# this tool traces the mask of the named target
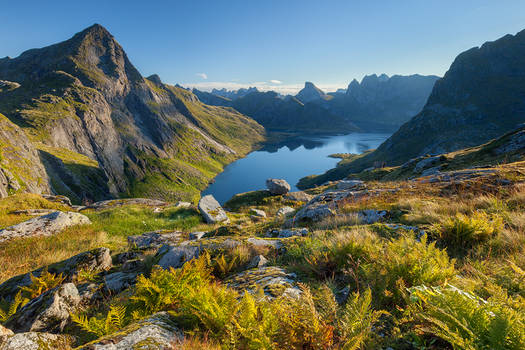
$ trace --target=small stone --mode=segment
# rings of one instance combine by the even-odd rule
[[[281,216],[285,217],[294,213],[295,211],[295,209],[291,207],[287,206],[281,208],[277,211],[276,216],[281,217]]]
[[[206,235],[206,232],[200,231],[195,231],[197,232],[193,232],[189,233],[189,239],[192,240],[198,240],[202,238],[202,237]]]
[[[250,269],[253,268],[259,268],[265,266],[268,262],[268,260],[262,255],[256,255],[258,256],[253,257],[249,263],[247,267]]]
[[[266,180],[266,185],[271,194],[276,195],[282,195],[286,194],[290,191],[291,187],[284,179],[271,179],[271,178]]]
[[[261,218],[266,218],[266,214],[263,210],[252,208],[250,211],[253,215]]]

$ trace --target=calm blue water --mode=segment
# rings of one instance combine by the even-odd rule
[[[327,156],[336,153],[361,153],[369,149],[376,148],[391,135],[389,134],[361,133],[354,133],[341,136],[315,137],[304,136],[288,140],[281,144],[269,146],[251,153],[244,158],[236,161],[227,166],[224,171],[215,178],[215,182],[208,187],[202,194],[204,195],[211,194],[221,203],[227,202],[234,194],[256,190],[265,189],[265,182],[267,178],[284,178],[292,187],[292,191],[297,190],[295,186],[299,179],[307,175],[324,173],[328,169],[335,167],[339,159],[331,158]]]

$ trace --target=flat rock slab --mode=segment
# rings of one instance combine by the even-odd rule
[[[198,208],[207,223],[211,224],[220,223],[226,223],[230,221],[224,210],[217,201],[212,195],[206,195],[200,199],[198,204]]]
[[[72,349],[73,337],[67,335],[33,332],[29,332],[25,333],[19,333],[9,337],[4,341],[0,343],[0,350],[32,350],[55,349]]]
[[[267,296],[271,298],[283,295],[292,296],[298,296],[300,293],[300,289],[296,287],[295,283],[296,275],[292,273],[288,273],[280,267],[271,266],[269,267],[262,267],[245,271],[230,277],[225,281],[229,287],[237,290],[240,292],[247,291],[251,293],[255,293],[261,288]]]
[[[166,312],[160,312],[140,321],[130,325],[112,335],[106,336],[91,343],[84,345],[79,349],[86,350],[118,350],[141,349],[160,349],[172,349],[177,344],[182,342],[183,338],[183,334],[179,329],[175,327],[172,317]]]
[[[275,239],[263,239],[257,238],[251,237],[253,238],[249,238],[245,241],[257,247],[267,247],[272,248],[278,250],[284,247],[283,243],[279,240]]]
[[[108,200],[97,202],[85,207],[84,209],[104,210],[117,207],[129,205],[138,205],[156,207],[160,207],[165,206],[169,203],[159,200],[143,198],[130,198],[128,199],[124,199]]]
[[[24,274],[13,277],[0,285],[0,297],[11,301],[21,287],[28,286],[32,283],[30,276],[32,275],[37,277],[41,276],[42,272],[45,268],[51,273],[57,274],[62,274],[66,282],[71,282],[80,270],[95,271],[104,271],[112,268],[112,260],[109,248],[99,248],[81,253],[70,258],[33,271],[29,273]]]
[[[19,238],[35,236],[48,236],[56,234],[69,227],[77,225],[81,225],[92,224],[88,217],[79,213],[55,211],[55,212],[28,220],[19,224],[0,230],[0,243],[9,240]]]
[[[182,232],[177,231],[162,233],[162,231],[156,231],[144,233],[140,235],[128,236],[128,244],[130,248],[143,250],[146,249],[156,249],[166,244],[175,244],[179,242],[182,234]]]

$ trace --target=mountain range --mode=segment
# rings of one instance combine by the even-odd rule
[[[31,191],[64,194],[79,202],[122,196],[143,196],[168,199],[194,198],[226,164],[244,155],[264,139],[265,130],[253,120],[230,108],[205,105],[191,92],[179,87],[163,84],[157,75],[145,79],[132,64],[123,49],[108,31],[100,25],[93,25],[64,42],[43,48],[26,51],[16,58],[0,58],[0,107],[3,141],[12,144],[2,148],[0,159],[0,192],[8,192],[20,187]]]
[[[393,132],[422,109],[430,93],[435,82],[440,77],[416,75],[404,76],[396,75],[389,77],[383,73],[379,76],[372,74],[364,77],[360,83],[354,79],[349,85],[347,90],[339,90],[335,93],[326,93],[311,82],[306,82],[303,88],[294,96],[282,96],[275,92],[260,92],[256,88],[242,89],[235,91],[228,91],[224,89],[209,92],[193,90],[202,102],[213,105],[222,106],[230,106],[253,118],[270,130],[280,130],[342,133],[357,130],[372,132],[382,131]]]
[[[363,170],[379,163],[388,166],[398,166],[416,157],[441,154],[479,145],[496,138],[519,127],[525,120],[525,30],[513,35],[507,35],[493,42],[487,42],[480,47],[473,48],[458,55],[442,79],[436,82],[423,110],[403,125],[377,149],[353,160],[343,162],[339,167],[319,176],[303,181],[303,186],[309,186],[340,178]]]

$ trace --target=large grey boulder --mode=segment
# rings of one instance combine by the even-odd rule
[[[88,217],[79,213],[71,212],[65,212],[57,211],[52,213],[38,217],[29,220],[2,230],[0,230],[0,242],[2,242],[17,238],[28,237],[40,235],[45,236],[54,235],[71,226],[91,224],[91,222]]]
[[[200,254],[201,250],[201,246],[184,245],[174,246],[166,245],[161,247],[157,253],[156,257],[158,260],[158,265],[164,269],[173,268],[179,268],[183,266],[185,262],[197,258]]]
[[[46,269],[51,273],[60,274],[65,278],[65,282],[71,282],[76,276],[80,270],[91,271],[95,272],[109,270],[112,266],[112,260],[109,248],[99,248],[81,253],[63,261],[58,262],[45,267],[40,268],[31,272],[13,277],[0,285],[0,298],[11,300],[19,290],[20,287],[29,286],[32,282],[30,276],[32,275],[37,277],[41,276],[42,272]]]
[[[266,185],[270,193],[274,195],[282,195],[286,194],[290,191],[291,187],[284,179],[273,179],[271,178],[266,180]]]
[[[230,221],[224,210],[212,195],[206,195],[200,199],[198,204],[198,208],[207,223],[211,224],[220,223],[226,223]]]
[[[166,312],[160,312],[145,319],[132,324],[114,334],[102,338],[81,347],[82,350],[115,350],[146,349],[151,350],[172,349],[176,345],[182,343],[183,339],[183,333],[174,326],[174,321],[170,315]]]
[[[28,332],[24,333],[19,333],[6,338],[4,341],[0,342],[0,350],[52,350],[61,350],[72,349],[73,337],[67,335],[33,332]]]
[[[76,310],[81,301],[77,288],[73,283],[66,283],[58,287],[47,291],[38,297],[30,301],[19,310],[6,322],[6,326],[16,332],[47,332],[58,333],[62,331],[67,324],[70,318],[70,314]]]

